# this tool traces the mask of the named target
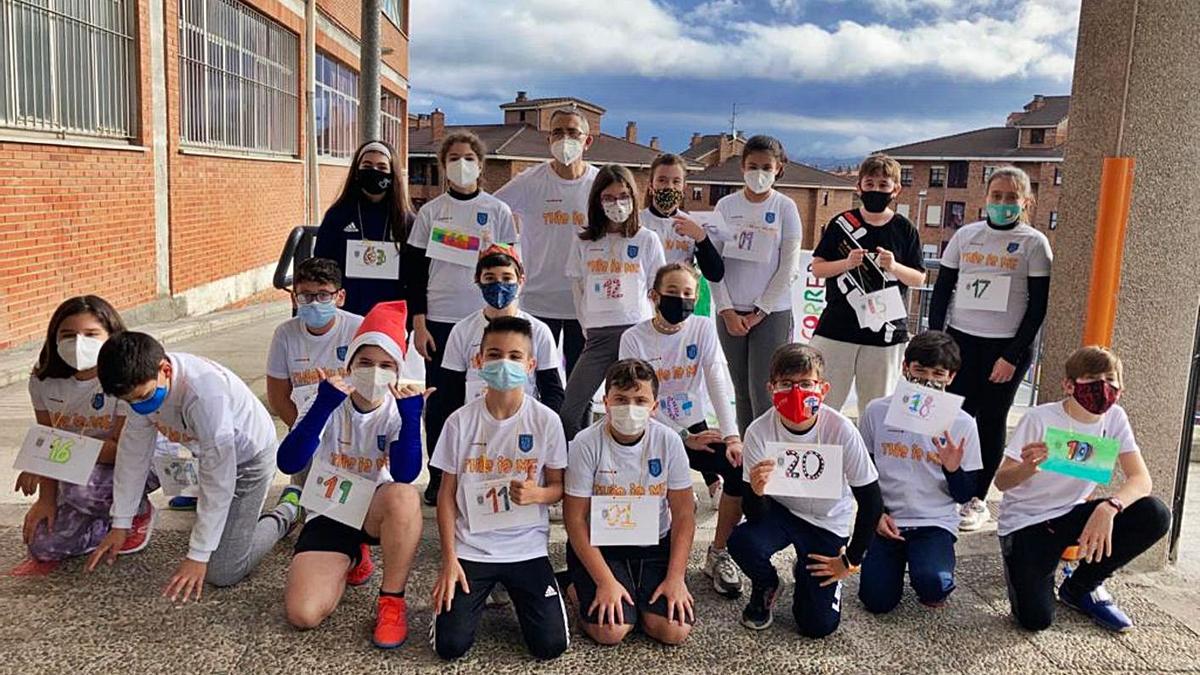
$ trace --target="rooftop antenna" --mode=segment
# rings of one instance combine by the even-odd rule
[[[730,121],[730,136],[736,139],[736,132],[737,106],[738,106],[737,102],[733,102],[732,105]]]

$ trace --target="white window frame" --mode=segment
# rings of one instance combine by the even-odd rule
[[[348,66],[319,49],[316,55],[316,86],[314,104],[314,113],[318,157],[348,159],[353,157],[359,140],[358,127],[359,103],[358,92],[359,74]]]
[[[942,219],[943,205],[939,204],[928,204],[926,208],[925,220],[924,225],[930,227],[941,227],[942,223]]]

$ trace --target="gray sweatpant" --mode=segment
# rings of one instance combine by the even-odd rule
[[[564,400],[560,413],[567,441],[572,440],[579,431],[590,425],[590,415],[593,396],[604,381],[605,372],[619,359],[621,337],[630,325],[587,329],[584,347],[567,381]]]
[[[739,433],[744,437],[747,428],[754,419],[771,409],[774,403],[765,386],[770,378],[770,365],[774,352],[781,346],[790,342],[793,328],[792,311],[786,310],[769,314],[745,336],[731,336],[726,329],[724,322],[719,316],[716,320],[719,340],[727,359],[734,390]]]
[[[289,523],[278,517],[261,513],[276,470],[276,447],[259,453],[254,459],[238,466],[235,491],[219,544],[209,560],[206,580],[216,586],[231,586],[239,582],[250,573],[279,540],[287,534]]]

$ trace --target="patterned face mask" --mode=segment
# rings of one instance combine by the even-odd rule
[[[659,212],[665,214],[670,214],[682,204],[683,200],[683,192],[674,188],[660,188],[653,191],[653,201],[654,205]]]

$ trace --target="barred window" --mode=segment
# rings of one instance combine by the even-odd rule
[[[391,20],[399,29],[404,30],[404,18],[403,13],[406,0],[381,0],[382,13]]]
[[[317,138],[318,155],[339,158],[351,158],[356,148],[358,139],[358,74],[346,66],[318,50],[316,57],[315,126]]]
[[[404,121],[407,113],[404,99],[389,93],[385,90],[382,95],[380,118],[380,126],[382,139],[398,152],[404,147],[403,139],[404,129]]]
[[[130,139],[137,134],[137,57],[135,39],[137,3],[132,0],[0,0],[0,119],[0,126],[68,134]]]
[[[286,155],[297,154],[298,118],[298,37],[252,8],[236,0],[181,0],[180,47],[182,134],[185,143],[206,148]]]

